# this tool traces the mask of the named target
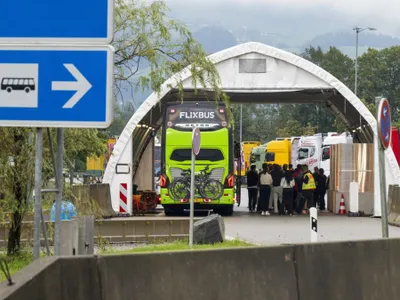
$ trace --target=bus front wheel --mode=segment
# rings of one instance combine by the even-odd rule
[[[11,87],[7,87],[6,90],[9,94],[10,93],[12,92],[12,88]]]
[[[30,88],[28,87],[27,87],[23,90],[27,93],[31,92],[30,91]]]

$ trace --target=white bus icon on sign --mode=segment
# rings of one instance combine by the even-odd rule
[[[0,86],[1,90],[4,90],[10,93],[13,91],[24,91],[28,93],[35,90],[35,83],[34,78],[3,78]]]
[[[0,107],[31,108],[38,108],[38,103],[39,78],[38,74],[39,68],[38,64],[19,64],[0,64]]]

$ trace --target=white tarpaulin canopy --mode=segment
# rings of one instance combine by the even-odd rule
[[[232,47],[209,56],[214,63],[220,75],[221,81],[221,87],[229,96],[232,104],[243,103],[318,103],[325,105],[353,131],[357,140],[366,143],[373,143],[376,136],[376,119],[354,93],[341,82],[329,73],[312,63],[294,54],[259,43],[251,42]],[[103,182],[110,184],[113,201],[118,197],[118,189],[114,190],[119,184],[120,180],[116,170],[116,165],[122,163],[131,165],[131,172],[128,179],[128,184],[132,184],[136,168],[147,145],[153,137],[152,133],[161,126],[162,119],[163,103],[179,101],[178,90],[172,87],[177,87],[177,82],[182,81],[185,92],[185,101],[204,99],[204,95],[200,93],[194,93],[189,69],[187,68],[166,81],[162,87],[160,93],[152,93],[143,103],[130,119],[120,136],[115,146],[104,175]],[[400,183],[400,171],[393,152],[390,147],[386,152],[386,184]],[[375,205],[376,209],[375,214],[380,216],[380,209]],[[128,151],[133,153],[127,155],[123,155]],[[133,145],[132,150],[127,149]]]

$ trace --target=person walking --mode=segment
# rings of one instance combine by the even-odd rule
[[[259,176],[256,170],[256,166],[255,165],[251,165],[250,169],[247,173],[247,184],[248,194],[249,208],[249,212],[251,212],[255,211],[256,206],[257,202],[258,190],[259,180]]]
[[[282,193],[281,180],[284,176],[284,175],[279,165],[275,164],[271,174],[273,180],[272,187],[272,196],[274,208],[274,213],[278,213],[279,211],[278,206],[278,202],[282,202]]]
[[[273,181],[271,175],[268,173],[267,168],[268,170],[267,164],[264,163],[262,166],[262,171],[260,174],[259,179],[260,197],[259,199],[260,203],[259,207],[261,211],[261,215],[270,215],[269,210],[268,212],[269,204],[269,200],[271,192],[271,186]]]
[[[290,216],[293,216],[293,203],[294,201],[293,194],[295,183],[291,172],[287,171],[285,175],[286,176],[281,179],[282,195],[282,202],[280,206],[279,212],[279,216],[280,215],[286,214],[285,213],[284,209],[287,204],[288,211]]]
[[[304,198],[305,202],[300,206],[303,207],[303,213],[306,213],[305,208],[306,202],[307,204],[307,208],[315,207],[315,204],[313,196],[314,196],[314,192],[316,188],[316,186],[314,178],[312,174],[309,170],[307,165],[304,165],[303,168],[304,173],[303,177],[302,190],[302,197]]]
[[[320,210],[323,211],[326,209],[325,206],[325,195],[328,188],[328,179],[326,175],[324,175],[324,169],[320,168],[319,171],[319,176],[318,176],[316,189],[318,198],[317,197],[318,205]]]

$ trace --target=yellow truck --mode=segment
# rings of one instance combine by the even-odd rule
[[[247,171],[249,169],[250,165],[250,160],[252,149],[261,145],[261,142],[257,141],[244,141],[243,143],[242,141],[242,146],[243,156],[245,164],[245,171]]]
[[[86,158],[86,173],[96,177],[100,177],[103,176],[103,175],[105,168],[107,162],[112,153],[113,148],[116,142],[116,138],[109,138],[107,142],[107,154],[103,156],[99,157],[95,157],[95,156]]]
[[[270,141],[268,144],[267,142],[265,159],[266,163],[271,164],[276,164],[280,165],[289,164],[291,163],[291,143],[289,139],[285,139],[283,140],[278,140]]]
[[[250,166],[250,160],[252,149],[259,146],[262,144],[258,141],[244,141],[241,143],[241,147],[242,157],[241,156],[242,161],[241,176],[245,176]],[[237,164],[240,162],[236,161],[235,164],[235,175],[238,175],[238,169]]]
[[[267,144],[266,149],[265,162],[269,164],[277,164],[282,166],[285,164],[291,164],[295,165],[297,157],[297,152],[298,144],[300,137],[292,137],[290,138],[284,138],[277,140],[271,141]]]

